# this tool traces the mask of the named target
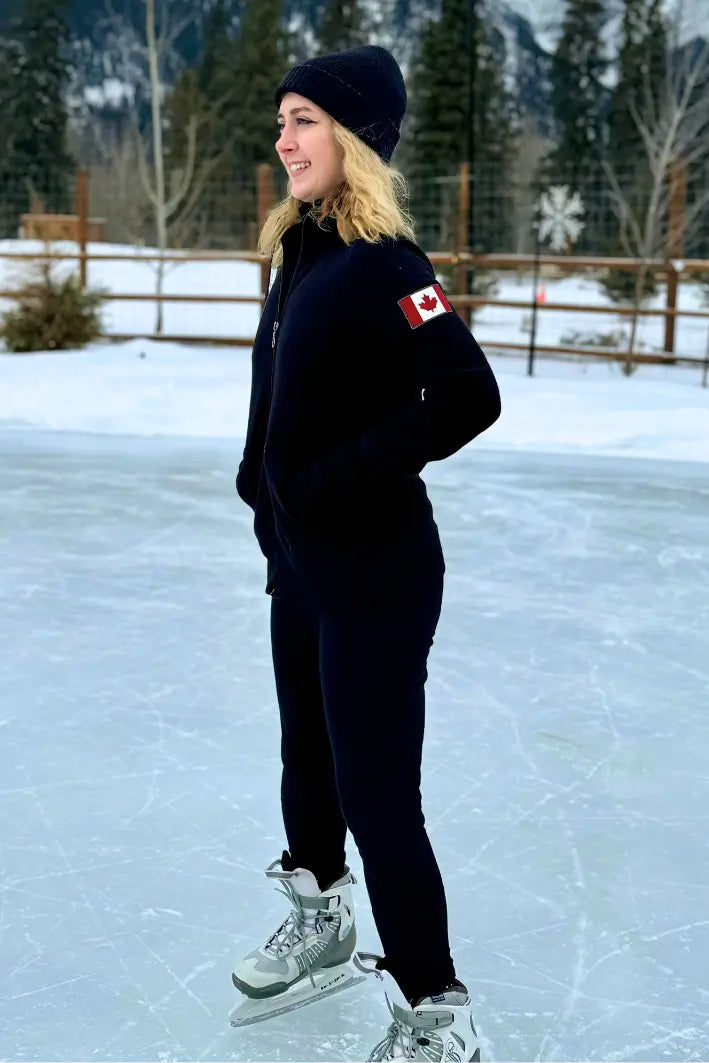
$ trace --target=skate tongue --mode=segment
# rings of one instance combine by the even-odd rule
[[[289,877],[292,885],[298,894],[303,897],[314,898],[319,896],[321,892],[317,881],[313,873],[306,869],[302,868],[297,868]]]
[[[385,991],[385,995],[392,1008],[396,1005],[399,1009],[410,1012],[411,1006],[395,979],[388,971],[384,970],[382,972],[382,980]]]
[[[399,985],[392,975],[382,964],[384,958],[373,953],[357,952],[353,958],[354,967],[366,974],[374,974],[381,983],[385,991],[385,995],[391,1009],[393,1005],[397,1005],[400,1009],[410,1010],[410,1003],[405,997]]]
[[[280,880],[285,883],[289,883],[291,888],[301,897],[314,898],[319,896],[321,892],[317,881],[313,873],[304,868],[284,868],[281,860],[276,860],[266,869],[265,873],[268,878]],[[281,870],[274,870],[280,864]]]

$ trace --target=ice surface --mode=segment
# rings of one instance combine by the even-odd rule
[[[278,732],[269,654],[264,574],[247,513],[232,491],[239,446],[225,439],[136,438],[6,429],[0,432],[0,898],[0,1057],[10,1060],[362,1060],[388,1024],[378,986],[368,984],[260,1028],[229,1028],[231,959],[269,934],[283,915],[282,899],[261,873],[283,846],[278,799]],[[490,451],[472,447],[427,473],[447,557],[446,602],[431,658],[423,791],[429,828],[447,885],[453,950],[460,974],[471,987],[487,1060],[696,1060],[709,1058],[708,694],[709,492],[704,464]],[[356,887],[360,946],[373,951],[378,945],[362,884]]]

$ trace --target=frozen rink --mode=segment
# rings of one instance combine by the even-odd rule
[[[246,510],[232,490],[241,446],[229,439],[155,439],[4,428],[0,433],[0,887],[0,1057],[9,1060],[364,1060],[390,1019],[377,984],[365,985],[260,1027],[233,1031],[225,1018],[236,997],[230,982],[231,961],[274,931],[287,909],[262,872],[283,848],[279,803],[278,727],[270,665],[263,567]],[[474,446],[427,472],[448,563],[444,609],[431,657],[423,788],[427,821],[448,889],[453,955],[474,996],[486,1060],[699,1060],[709,1058],[709,713],[709,493],[706,464],[581,455],[501,453]],[[356,852],[359,947],[378,948]]]

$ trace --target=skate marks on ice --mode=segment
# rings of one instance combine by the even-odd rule
[[[0,625],[3,647],[3,741],[0,745],[0,941],[4,958],[0,978],[0,1046],[7,1059],[131,1058],[196,1059],[232,1057],[238,1037],[225,1020],[236,995],[229,978],[235,954],[252,940],[238,931],[272,922],[283,901],[264,884],[259,845],[277,854],[282,846],[278,793],[278,739],[267,634],[268,604],[248,522],[233,494],[234,456],[225,448],[215,457],[190,447],[134,446],[128,441],[49,437],[34,447],[26,434],[3,457],[4,520],[0,535],[4,579]],[[270,1058],[312,1058],[312,1026],[301,1036],[291,1022],[289,1036]],[[353,1030],[332,1005],[323,1004],[334,1033]]]
[[[432,483],[435,500],[449,499],[459,516],[441,529],[448,554],[446,604],[433,655],[427,724],[442,757],[424,776],[427,816],[449,888],[453,950],[462,972],[481,993],[481,1025],[500,1056],[498,1029],[509,1058],[703,1059],[709,1055],[709,1004],[702,956],[709,942],[706,913],[709,875],[701,853],[707,818],[707,722],[700,706],[709,703],[709,678],[702,644],[709,617],[709,551],[701,542],[709,501],[702,470],[675,466],[665,475],[652,463],[584,463],[553,457],[525,462],[525,475],[477,461],[477,509],[467,508],[461,486],[472,465]],[[448,742],[443,705],[456,703],[469,722],[469,741]],[[473,906],[481,933],[458,932]]]
[[[234,448],[228,444],[3,432],[0,621],[2,695],[0,703],[0,1044],[4,1059],[363,1059],[390,1021],[378,987],[362,986],[257,1026],[232,1029],[226,1017],[237,1000],[229,978],[233,962],[284,914],[281,897],[264,883],[262,868],[280,853],[278,734],[268,641],[268,601],[248,514],[233,497]],[[708,926],[706,707],[709,685],[703,634],[709,627],[708,498],[701,467],[623,460],[482,454],[471,449],[427,474],[448,561],[444,610],[431,656],[423,787],[426,817],[447,884],[453,955],[474,996],[485,1059],[700,1059],[709,1057]],[[378,945],[361,886],[356,895],[361,946]]]

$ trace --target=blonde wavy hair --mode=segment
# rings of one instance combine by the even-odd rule
[[[403,174],[385,163],[376,153],[344,126],[332,119],[333,138],[343,153],[344,181],[338,188],[326,194],[317,207],[313,206],[310,211],[318,220],[330,216],[335,218],[339,235],[347,245],[360,238],[371,243],[381,242],[382,237],[402,236],[414,241],[415,237],[413,221],[408,210],[408,186]],[[302,202],[290,194],[268,214],[259,236],[258,251],[270,259],[273,267],[281,266],[283,255],[281,240],[286,230],[299,221]]]

